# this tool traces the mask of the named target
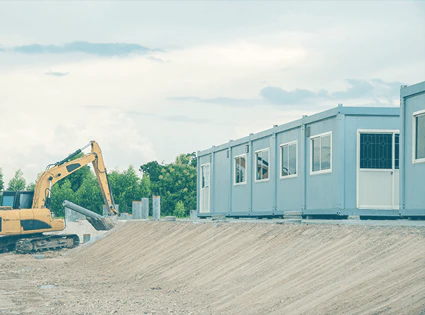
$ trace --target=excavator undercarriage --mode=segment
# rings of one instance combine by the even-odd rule
[[[40,233],[38,234],[33,234],[25,235],[25,237],[19,236],[5,236],[0,238],[0,253],[5,252],[14,251],[20,254],[28,254],[41,251],[48,250],[58,250],[64,248],[72,248],[78,246],[80,242],[78,235],[73,234],[65,235],[44,235]]]

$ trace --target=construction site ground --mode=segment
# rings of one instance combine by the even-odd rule
[[[6,253],[0,255],[0,314],[245,314],[425,314],[425,227],[423,223],[408,222],[404,224],[366,221],[356,224],[332,222],[317,224],[291,224],[284,221],[250,222],[173,221],[169,222],[129,221],[108,232],[96,233],[83,223],[68,224],[67,230],[82,234],[90,232],[93,241],[74,249],[57,252],[46,252],[41,256]]]

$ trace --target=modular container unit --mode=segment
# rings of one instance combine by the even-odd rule
[[[402,149],[400,159],[401,164],[400,183],[400,212],[403,217],[425,217],[425,81],[414,85],[401,87],[400,103],[401,107],[401,139],[400,144]]]
[[[398,154],[399,128],[399,108],[355,107],[345,107],[341,106],[310,116],[255,134],[198,152],[198,169],[197,210],[200,217],[219,215],[242,217],[284,216],[287,212],[302,211],[302,216],[346,216],[352,214],[367,216],[399,216],[398,184],[399,176]]]

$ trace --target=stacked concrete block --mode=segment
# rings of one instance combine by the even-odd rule
[[[153,199],[153,219],[155,220],[159,220],[160,218],[160,196],[154,196],[152,197]]]
[[[133,201],[132,204],[132,219],[141,219],[142,217],[142,201]]]
[[[197,210],[190,210],[190,220],[194,221],[198,219],[197,212]]]
[[[141,219],[148,219],[149,217],[149,198],[142,198],[142,206]]]

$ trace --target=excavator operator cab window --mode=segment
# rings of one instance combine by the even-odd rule
[[[14,209],[29,209],[32,207],[32,203],[34,194],[34,191],[4,191],[3,194],[2,202],[2,206],[9,206],[13,208]]]

